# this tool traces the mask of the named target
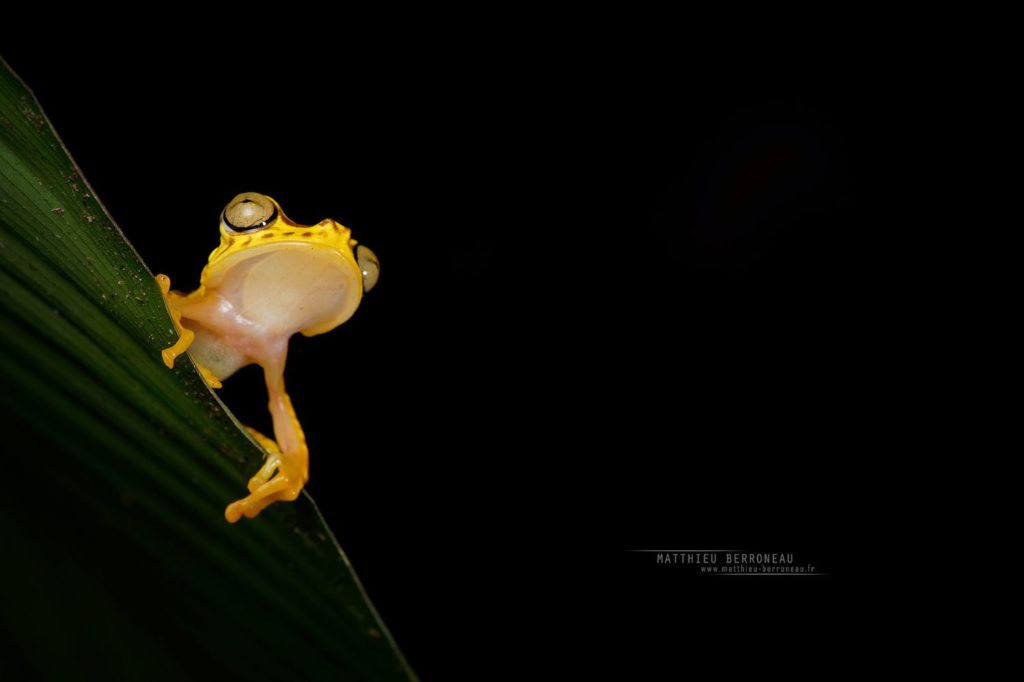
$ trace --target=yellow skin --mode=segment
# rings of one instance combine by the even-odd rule
[[[253,363],[263,367],[276,442],[252,429],[248,429],[267,452],[265,464],[248,482],[249,495],[227,506],[224,517],[234,524],[242,515],[252,518],[275,500],[295,501],[308,479],[308,452],[303,432],[284,386],[284,372],[289,338],[298,331],[309,337],[326,332],[345,322],[354,313],[362,297],[376,282],[380,264],[372,251],[353,240],[349,229],[328,218],[313,226],[302,226],[290,220],[272,198],[254,192],[237,195],[221,213],[221,245],[212,252],[200,278],[200,287],[187,295],[171,290],[168,276],[155,276],[179,334],[178,342],[161,352],[165,364],[172,369],[176,358],[187,350],[208,383],[215,389],[239,368]]]

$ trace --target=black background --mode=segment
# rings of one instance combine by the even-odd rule
[[[268,192],[300,223],[337,218],[382,259],[381,280],[351,321],[326,336],[293,339],[286,379],[311,448],[311,491],[412,666],[426,680],[473,676],[477,662],[527,670],[549,653],[570,671],[591,661],[663,672],[693,644],[753,633],[793,651],[832,642],[849,570],[848,516],[862,502],[851,487],[872,409],[857,396],[872,342],[862,323],[879,287],[887,224],[868,217],[887,167],[876,142],[888,98],[868,57],[822,38],[811,43],[682,46],[686,41],[635,35],[631,43],[597,40],[586,46],[557,35],[544,46],[391,42],[360,50],[327,38],[289,50],[136,38],[101,49],[79,44],[72,59],[42,49],[6,51],[3,55],[34,91],[91,184],[149,267],[190,288],[217,242],[218,212],[236,192]],[[709,577],[626,550],[656,548],[790,552],[830,575],[815,577]],[[261,375],[250,367],[228,381],[220,395],[243,421],[270,433]]]

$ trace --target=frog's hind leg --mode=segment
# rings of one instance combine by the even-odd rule
[[[233,524],[243,516],[253,518],[274,501],[295,501],[308,479],[308,452],[303,431],[297,419],[289,397],[284,389],[283,374],[284,350],[278,361],[264,368],[270,401],[269,406],[273,420],[276,442],[251,430],[254,436],[268,451],[268,460],[261,469],[249,482],[250,495],[229,505],[225,511],[225,518]],[[277,475],[272,474],[277,468]]]

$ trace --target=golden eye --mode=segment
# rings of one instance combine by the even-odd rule
[[[264,195],[253,192],[247,192],[238,195],[227,205],[222,214],[222,219],[226,227],[234,232],[249,232],[261,229],[274,222],[277,212],[276,207],[272,201]]]
[[[356,256],[359,267],[362,273],[364,293],[370,291],[376,284],[379,276],[380,266],[379,260],[375,253],[370,249],[362,245],[358,245],[356,251]]]

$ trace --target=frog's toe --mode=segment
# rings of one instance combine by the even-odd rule
[[[243,511],[243,504],[244,500],[240,500],[229,505],[225,510],[225,518],[230,523],[235,523],[241,518]]]
[[[256,517],[265,507],[279,499],[276,495],[268,496],[257,499],[250,495],[227,506],[225,510],[225,518],[230,523],[235,523],[243,516],[251,519]]]
[[[247,486],[250,493],[256,492],[262,485],[266,484],[270,477],[270,475],[265,474],[263,469],[249,479]]]

